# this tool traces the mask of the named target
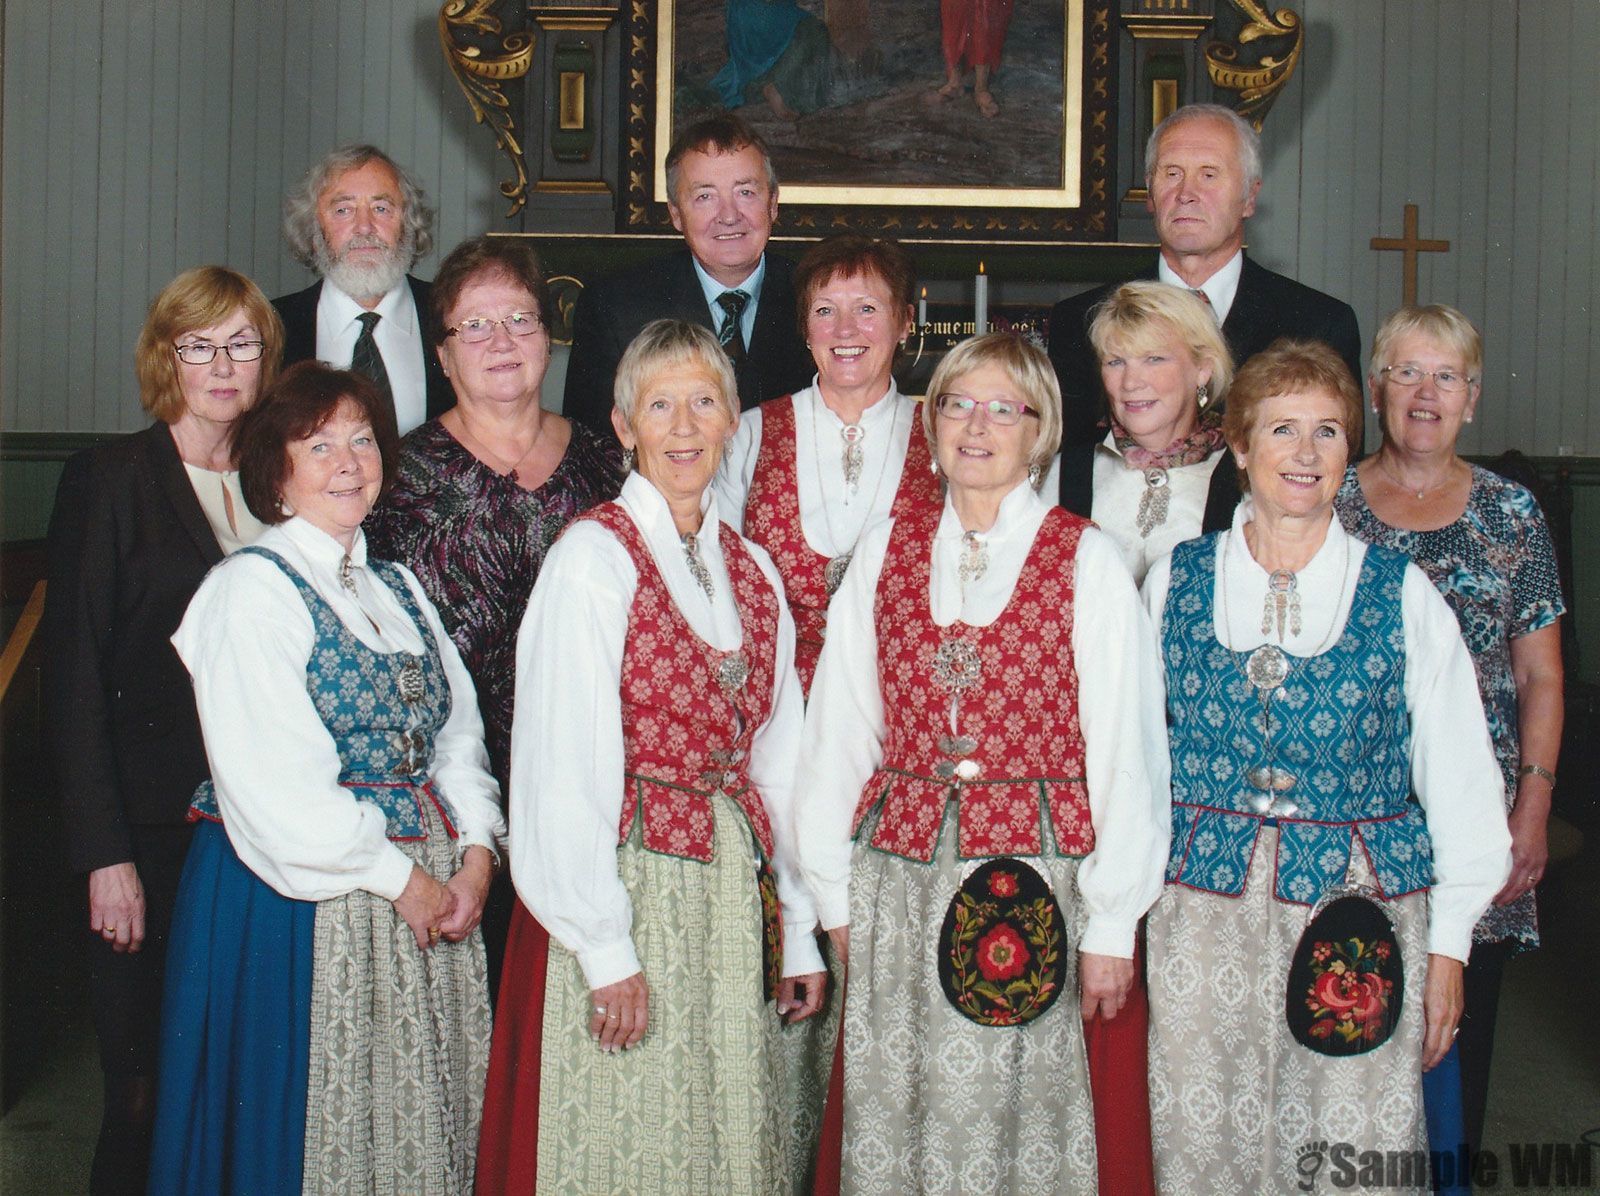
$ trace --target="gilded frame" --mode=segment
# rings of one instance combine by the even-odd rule
[[[783,180],[778,231],[799,235],[823,235],[846,231],[886,234],[909,240],[1056,242],[1104,242],[1112,239],[1110,148],[1114,135],[1112,68],[1112,14],[1109,0],[1064,0],[1062,72],[1063,134],[1058,147],[1061,185],[1050,187],[967,186],[882,186],[812,182],[800,177]],[[623,229],[642,233],[671,228],[665,204],[665,156],[673,134],[672,98],[678,81],[673,54],[675,13],[684,0],[627,0]]]

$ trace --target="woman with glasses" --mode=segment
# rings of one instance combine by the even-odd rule
[[[1167,762],[1155,641],[1114,542],[1090,524],[1041,497],[1038,483],[1060,440],[1060,392],[1046,355],[1017,337],[996,332],[961,343],[937,367],[921,422],[948,491],[942,504],[905,511],[867,531],[830,609],[828,634],[808,706],[796,803],[797,846],[823,925],[847,965],[842,1191],[1089,1193],[1097,1191],[1096,1144],[1084,1046],[1083,1019],[1117,1016],[1134,982],[1134,928],[1159,891],[1167,844]]]
[[[88,977],[104,1077],[104,1112],[90,1180],[91,1192],[143,1192],[148,1155],[164,958],[177,886],[191,831],[185,817],[190,798],[208,772],[191,687],[170,639],[206,570],[261,533],[240,491],[233,439],[234,425],[278,372],[283,342],[281,321],[251,280],[223,267],[200,267],[177,276],[153,301],[137,344],[136,367],[142,405],[155,422],[148,429],[75,455],[65,465],[49,530],[49,578],[44,619],[46,727],[66,815],[70,864],[87,877]]]
[[[549,325],[555,313],[540,263],[532,247],[516,239],[482,236],[461,243],[444,259],[431,289],[440,341],[435,349],[458,400],[452,409],[415,429],[403,439],[395,484],[380,501],[366,525],[372,553],[412,568],[436,606],[475,683],[493,772],[506,790],[514,681],[515,631],[551,543],[579,513],[616,495],[622,482],[620,451],[613,439],[541,408],[541,387],[550,358]],[[494,986],[512,902],[510,885],[498,880],[484,921]]]
[[[1465,972],[1465,1008],[1458,1037],[1461,1094],[1448,1092],[1450,1069],[1430,1071],[1425,1088],[1431,1115],[1460,1099],[1464,1108],[1466,1141],[1476,1148],[1481,1139],[1501,972],[1508,957],[1539,945],[1534,893],[1547,863],[1546,831],[1562,733],[1563,677],[1559,620],[1565,610],[1551,538],[1538,504],[1528,489],[1464,461],[1457,453],[1459,437],[1473,419],[1481,391],[1482,339],[1465,315],[1446,305],[1401,308],[1389,317],[1375,339],[1369,385],[1383,435],[1382,448],[1346,473],[1336,506],[1345,528],[1369,543],[1398,549],[1419,565],[1449,603],[1474,658],[1477,680],[1501,773],[1512,838],[1512,873],[1473,933],[1474,950]],[[1433,1149],[1455,1151],[1457,1143],[1434,1141]]]

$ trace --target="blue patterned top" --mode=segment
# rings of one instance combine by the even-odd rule
[[[1330,649],[1309,659],[1287,655],[1288,675],[1270,699],[1272,757],[1267,759],[1260,696],[1245,672],[1250,653],[1231,651],[1216,639],[1213,612],[1218,532],[1176,547],[1162,624],[1173,776],[1173,834],[1167,881],[1235,897],[1242,893],[1260,829],[1273,821],[1254,804],[1263,794],[1246,777],[1267,762],[1294,775],[1294,784],[1279,797],[1295,805],[1292,815],[1279,814],[1275,896],[1286,902],[1314,904],[1328,888],[1343,883],[1355,841],[1360,840],[1384,896],[1392,898],[1427,888],[1433,881],[1432,850],[1422,809],[1410,796],[1410,721],[1404,700],[1405,655],[1400,593],[1408,561],[1398,553],[1372,547],[1363,559],[1345,628]]]
[[[1508,812],[1514,801],[1520,756],[1517,694],[1510,654],[1511,640],[1552,625],[1565,610],[1551,537],[1537,502],[1526,488],[1475,465],[1466,508],[1460,519],[1438,530],[1414,531],[1396,528],[1381,521],[1368,505],[1353,466],[1349,469],[1336,499],[1336,509],[1345,528],[1359,539],[1404,553],[1423,570],[1454,611],[1473,660],[1494,749],[1504,777]],[[1473,932],[1476,942],[1514,940],[1529,948],[1539,943],[1534,896],[1529,892],[1508,906],[1491,906]]]
[[[282,556],[253,545],[239,551],[268,558],[294,582],[312,618],[317,639],[306,665],[306,689],[332,738],[341,760],[339,784],[385,812],[389,839],[423,839],[427,835],[422,806],[437,734],[449,717],[452,700],[437,642],[398,566],[386,561],[370,561],[370,570],[390,588],[421,633],[425,653],[379,652],[360,642],[328,604]],[[199,786],[191,803],[190,816],[222,821],[213,783],[208,779]],[[448,810],[434,798],[449,825]]]

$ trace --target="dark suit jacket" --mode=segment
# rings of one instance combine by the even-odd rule
[[[133,859],[129,825],[182,823],[194,788],[209,775],[190,679],[170,641],[199,582],[223,554],[196,497],[167,426],[159,422],[148,429],[74,455],[64,467],[49,528],[48,586],[42,627],[45,652],[45,724],[65,812],[70,860],[75,870],[86,871]]]
[[[615,372],[625,349],[646,323],[659,318],[678,318],[716,330],[688,249],[683,248],[671,255],[598,282],[581,292],[574,315],[574,340],[565,383],[563,414],[596,429],[609,432]],[[809,384],[816,369],[797,324],[792,261],[768,251],[751,341],[745,360],[735,370],[742,409],[747,410],[768,399],[792,393]]]
[[[435,419],[455,404],[455,395],[434,351],[436,336],[430,284],[408,275],[407,280],[411,288],[419,319],[426,386],[425,419]],[[316,314],[323,282],[319,280],[304,290],[272,299],[285,328],[284,366],[316,357]],[[334,363],[343,367],[348,363]]]
[[[1341,355],[1359,384],[1361,379],[1360,338],[1356,317],[1349,305],[1256,264],[1246,254],[1236,297],[1222,327],[1237,367],[1282,335],[1325,341]],[[1051,315],[1048,350],[1062,389],[1065,445],[1103,439],[1105,407],[1097,357],[1087,336],[1091,311],[1121,283],[1112,283],[1056,303]],[[1137,278],[1155,280],[1158,274],[1155,260]]]
[[[1065,445],[1062,450],[1059,473],[1059,505],[1085,518],[1092,518],[1094,456],[1098,441]],[[1218,462],[1212,474],[1202,519],[1201,534],[1231,528],[1234,511],[1242,496],[1236,469],[1230,456]]]

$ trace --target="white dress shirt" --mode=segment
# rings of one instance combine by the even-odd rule
[[[306,668],[317,639],[312,617],[293,581],[273,562],[249,553],[232,555],[204,579],[171,641],[191,673],[213,781],[227,834],[241,861],[274,890],[289,898],[318,901],[364,889],[391,901],[399,897],[411,874],[412,860],[386,836],[386,816],[373,804],[359,801],[338,783],[341,764],[336,745],[307,693]],[[496,852],[495,841],[504,835],[497,783],[489,772],[480,714],[470,676],[415,576],[399,566],[439,648],[451,694],[451,713],[436,737],[431,776],[459,834],[459,850],[475,844]],[[333,538],[298,517],[266,530],[255,543],[282,556],[322,598],[360,642],[378,652],[423,652],[423,639],[393,591],[366,568],[366,545],[359,532],[350,555],[357,595],[351,596],[338,581],[344,550]]]
[[[1228,458],[1226,448],[1219,449],[1202,462],[1167,470],[1168,511],[1164,521],[1152,528],[1148,537],[1141,535],[1136,520],[1146,487],[1144,471],[1130,467],[1115,445],[1115,435],[1109,433],[1104,441],[1094,450],[1091,516],[1097,525],[1114,540],[1136,584],[1141,584],[1153,563],[1169,553],[1177,544],[1200,535],[1213,472]],[[1221,466],[1233,469],[1231,459]]]
[[[1435,882],[1430,891],[1429,951],[1466,961],[1473,928],[1510,872],[1510,837],[1503,806],[1503,781],[1494,757],[1472,663],[1455,618],[1442,596],[1416,564],[1407,564],[1402,585],[1401,616],[1404,634],[1404,695],[1411,726],[1412,787],[1424,811],[1434,854]],[[1287,654],[1303,659],[1327,651],[1344,630],[1367,545],[1346,533],[1338,519],[1331,516],[1326,541],[1296,577],[1302,612],[1302,633],[1287,635],[1281,644]],[[1269,576],[1250,553],[1242,530],[1254,515],[1248,496],[1236,509],[1233,528],[1218,539],[1218,594],[1213,606],[1213,627],[1220,643],[1234,652],[1250,652],[1268,641],[1260,622]],[[1152,567],[1143,590],[1144,601],[1159,630],[1164,614],[1172,564],[1169,556]]]
[[[1243,254],[1241,249],[1197,288],[1192,287],[1170,267],[1164,254],[1158,254],[1158,281],[1188,290],[1200,290],[1204,293],[1219,326],[1225,321],[1235,299],[1242,274]]]
[[[862,452],[862,472],[855,492],[845,483],[842,431],[846,425],[824,402],[815,383],[792,396],[796,432],[795,466],[801,526],[807,546],[829,558],[851,551],[865,529],[889,515],[899,486],[911,437],[923,435],[917,402],[899,393],[892,380],[887,392],[864,411],[858,425],[865,434],[857,443]],[[715,483],[721,508],[736,526],[744,527],[746,503],[760,453],[763,424],[761,407],[743,413],[733,438],[723,458]]]
[[[764,254],[751,274],[735,286],[729,287],[712,277],[691,253],[691,262],[702,289],[712,321],[712,328],[719,336],[727,313],[717,301],[719,296],[728,290],[742,290],[750,297],[741,313],[740,326],[742,338],[747,351],[750,347],[764,278],[765,266]]]
[[[386,294],[373,310],[381,317],[372,334],[385,364],[401,436],[423,423],[426,417],[426,395],[425,354],[433,352],[433,347],[424,344],[419,316],[408,279]],[[349,367],[361,327],[358,317],[367,309],[324,278],[317,309],[316,351],[318,359],[342,369]]]
[[[558,941],[574,952],[591,989],[614,983],[641,971],[632,938],[632,905],[618,872],[616,848],[625,787],[621,680],[629,617],[638,584],[637,569],[622,542],[596,521],[580,521],[570,526],[545,559],[519,630],[510,776],[511,875],[521,900]],[[795,634],[775,568],[764,551],[745,543],[780,601],[771,717],[754,734],[748,762],[749,779],[765,801],[775,840],[774,867],[783,911],[785,976],[824,970],[814,939],[815,913],[794,868],[790,805],[802,718],[802,697],[793,665]],[[648,480],[633,472],[625,482],[618,502],[640,531],[675,605],[695,634],[723,653],[741,647],[743,632],[720,543],[718,506],[709,487],[702,501],[703,521],[697,540],[700,556],[715,585],[711,599],[693,578],[667,502]]]
[[[1076,558],[1072,645],[1079,680],[1078,713],[1085,746],[1085,769],[1095,846],[1079,867],[1076,881],[1089,915],[1082,951],[1131,958],[1137,922],[1160,895],[1170,836],[1170,782],[1162,679],[1153,631],[1112,541],[1092,527],[1083,530]],[[852,853],[851,824],[863,787],[882,762],[887,718],[879,685],[874,600],[894,523],[888,519],[868,530],[829,610],[829,630],[807,711],[795,808],[801,869],[815,896],[822,925],[829,930],[849,922],[848,887]],[[990,566],[963,589],[959,576],[963,529],[948,498],[933,547],[929,600],[932,619],[943,628],[959,619],[970,626],[988,627],[1005,611],[1050,504],[1023,482],[1003,499],[996,523],[985,537]]]

